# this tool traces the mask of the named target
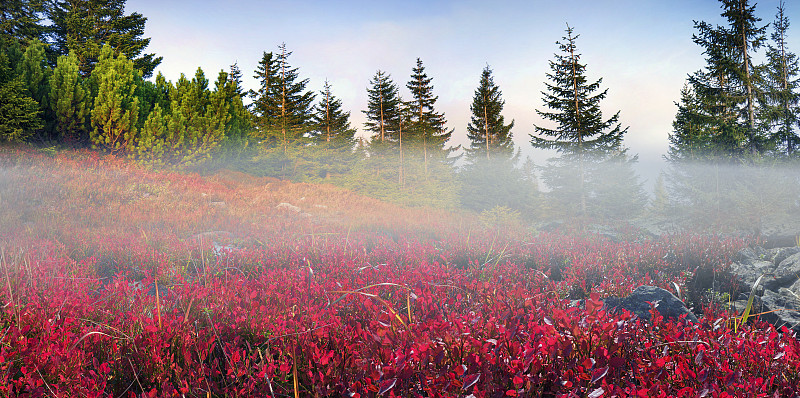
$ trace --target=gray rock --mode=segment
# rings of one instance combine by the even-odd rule
[[[745,309],[749,293],[754,287],[755,282],[760,276],[765,275],[756,291],[757,295],[751,310],[751,314],[766,313],[760,316],[762,320],[771,323],[777,328],[785,326],[800,332],[800,247],[775,248],[768,250],[758,247],[744,249],[738,253],[731,267],[732,274],[742,285],[742,292],[732,307],[740,314]]]
[[[628,296],[622,299],[616,298],[607,298],[604,302],[609,309],[625,309],[646,320],[650,320],[650,303],[654,304],[657,311],[666,319],[677,320],[685,315],[685,319],[696,323],[699,319],[686,307],[684,303],[668,291],[654,286],[639,286]]]
[[[794,293],[782,287],[777,293],[770,290],[765,291],[762,300],[767,308],[774,311],[773,313],[780,319],[773,323],[777,329],[783,326],[800,333],[800,304],[800,298]]]
[[[800,247],[787,247],[785,248],[779,248],[771,249],[770,253],[772,257],[771,261],[775,264],[780,264],[786,259],[791,256],[795,254],[800,253]]]
[[[773,272],[775,267],[774,263],[770,261],[755,259],[750,259],[739,262],[735,262],[731,264],[731,271],[743,285],[743,290],[749,292],[752,288],[758,278],[765,274],[769,274]],[[761,282],[766,282],[767,276]]]
[[[781,261],[775,268],[773,272],[775,284],[779,287],[783,287],[792,285],[795,282],[800,279],[800,253],[796,253]]]

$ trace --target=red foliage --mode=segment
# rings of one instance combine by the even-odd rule
[[[346,225],[311,221],[298,215],[287,216],[271,207],[258,217],[233,206],[257,199],[197,177],[153,173],[114,164],[106,173],[123,173],[125,180],[148,181],[183,197],[197,197],[199,190],[231,202],[229,210],[207,218],[179,198],[156,219],[139,213],[145,204],[123,204],[124,193],[102,183],[89,189],[104,200],[94,205],[77,202],[105,222],[96,223],[83,216],[54,225],[10,223],[0,234],[4,254],[0,273],[0,395],[24,397],[206,397],[295,396],[295,382],[300,396],[504,397],[671,397],[794,396],[800,393],[800,343],[790,331],[759,323],[732,329],[726,313],[708,311],[698,324],[666,321],[653,310],[651,322],[605,311],[600,300],[608,295],[625,295],[641,284],[684,289],[696,268],[723,270],[731,255],[746,244],[740,239],[685,235],[615,242],[600,237],[490,230],[471,226],[461,229],[445,222],[420,229],[404,225],[379,235],[368,229],[353,231]],[[71,174],[78,168],[106,161],[92,158],[82,160],[56,159]],[[208,238],[187,232],[196,228],[231,231]],[[584,308],[570,305],[568,298],[586,298]],[[54,206],[62,211],[76,204],[66,199]],[[45,178],[30,170],[25,178]],[[86,179],[69,184],[78,188]]]

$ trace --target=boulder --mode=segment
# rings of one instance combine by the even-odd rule
[[[607,308],[612,309],[625,309],[646,320],[650,320],[650,313],[651,303],[655,305],[655,309],[666,319],[677,320],[684,316],[686,320],[697,323],[698,321],[697,317],[686,307],[684,303],[670,292],[664,289],[653,286],[639,286],[628,296],[624,298],[607,298],[604,302]]]
[[[777,329],[784,326],[795,331],[795,332],[800,333],[800,305],[800,297],[797,292],[793,292],[785,288],[781,288],[776,292],[767,289],[761,299],[765,306],[770,310],[775,310],[769,314],[774,314],[779,319],[772,322]]]
[[[785,326],[800,332],[800,247],[775,248],[767,250],[760,247],[742,249],[737,255],[730,268],[733,275],[742,288],[737,301],[733,307],[740,313],[744,310],[749,294],[755,287],[756,297],[751,313],[755,314],[763,312],[769,312],[761,316],[762,320],[771,323],[777,328]],[[755,286],[755,281],[764,274],[759,286]]]

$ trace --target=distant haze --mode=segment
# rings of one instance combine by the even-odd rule
[[[247,89],[258,86],[252,76],[263,51],[275,51],[282,41],[293,54],[289,59],[303,78],[310,78],[308,89],[319,91],[328,78],[334,94],[341,98],[354,126],[361,129],[365,120],[361,110],[366,108],[368,82],[378,68],[389,72],[405,98],[410,97],[405,87],[417,57],[421,58],[433,82],[438,110],[445,113],[450,128],[454,128],[453,145],[465,144],[470,105],[482,68],[489,63],[506,102],[504,114],[507,120],[515,119],[514,138],[517,145],[540,165],[550,154],[534,151],[527,141],[535,123],[543,123],[534,111],[542,108],[541,96],[551,60],[568,22],[580,36],[577,44],[590,79],[604,78],[601,87],[610,89],[602,105],[607,118],[619,109],[623,126],[631,126],[624,142],[632,154],[639,154],[639,172],[651,185],[663,163],[680,89],[688,74],[704,67],[702,50],[692,42],[693,20],[721,23],[719,1],[709,0],[571,0],[558,2],[547,0],[509,1],[339,1],[174,1],[128,0],[125,11],[141,13],[148,18],[145,35],[152,38],[148,51],[165,57],[158,70],[173,82],[183,73],[190,77],[199,65],[212,81],[220,69],[228,71],[231,64],[238,61]],[[786,6],[790,22],[789,39],[790,50],[800,53],[800,3],[789,1]],[[764,25],[773,21],[778,0],[760,0],[756,10]]]

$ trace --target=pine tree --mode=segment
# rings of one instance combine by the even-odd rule
[[[26,48],[20,63],[18,64],[16,73],[21,77],[26,89],[28,95],[39,103],[41,109],[45,109],[47,105],[47,100],[49,88],[48,81],[50,70],[45,53],[45,44],[37,39],[33,39]]]
[[[513,151],[512,133],[510,132],[514,124],[514,120],[506,126],[502,112],[505,102],[502,98],[502,93],[494,82],[491,69],[487,65],[482,72],[478,88],[476,89],[470,109],[472,114],[470,123],[467,127],[467,136],[470,140],[470,144],[466,151],[468,158],[473,162],[484,155],[487,161],[491,160],[491,154],[502,157],[509,157]]]
[[[227,108],[228,120],[225,127],[225,145],[234,145],[243,146],[251,126],[250,115],[243,102],[242,98],[245,94],[241,86],[241,72],[236,68],[231,67],[232,75],[221,71],[215,84],[215,90],[212,94],[212,103],[219,101]]]
[[[136,96],[136,77],[139,72],[134,69],[133,62],[129,60],[123,55],[115,57],[111,46],[107,45],[102,48],[94,78],[97,82],[98,94],[94,101],[91,117],[92,130],[90,136],[93,147],[106,149],[112,153],[126,152],[135,140],[139,109],[139,100]]]
[[[604,120],[599,105],[606,96],[608,89],[596,93],[603,79],[589,84],[585,75],[586,65],[580,63],[580,55],[577,51],[576,42],[577,36],[573,34],[573,29],[567,25],[566,34],[557,44],[562,53],[555,55],[555,59],[550,62],[551,73],[546,74],[551,83],[546,83],[547,90],[544,94],[543,103],[550,111],[535,111],[544,119],[557,124],[553,129],[535,125],[535,130],[540,136],[531,135],[531,143],[536,148],[553,149],[562,155],[559,159],[554,159],[543,175],[543,179],[551,189],[551,195],[563,202],[564,208],[568,208],[570,202],[577,200],[579,204],[577,212],[583,218],[587,213],[587,200],[590,194],[587,183],[591,176],[589,163],[619,151],[622,139],[627,130],[619,124],[619,112]]]
[[[25,85],[21,79],[14,73],[10,63],[9,58],[4,49],[0,49],[0,142],[22,142],[28,139],[36,129],[42,128],[43,124],[41,119],[38,104],[34,99],[27,95]]]
[[[134,155],[138,159],[140,163],[147,165],[164,165],[166,158],[166,153],[168,146],[168,136],[167,121],[162,111],[160,104],[156,103],[153,109],[149,114],[141,130],[136,142]]]
[[[123,55],[134,63],[134,67],[146,78],[151,76],[154,69],[160,64],[162,57],[157,57],[153,54],[142,54],[150,42],[150,38],[142,38],[147,18],[138,13],[125,14],[125,0],[55,0],[47,8],[47,15],[52,24],[52,37],[56,53],[63,56],[73,51],[78,58],[81,71],[84,76],[90,75],[99,59],[103,45],[111,45],[115,55]]]
[[[775,22],[772,25],[774,30],[771,36],[772,42],[768,46],[762,92],[764,92],[758,113],[759,125],[759,130],[771,132],[771,139],[778,152],[791,157],[800,145],[800,136],[798,136],[797,127],[800,120],[800,76],[800,67],[797,56],[787,49],[787,32],[790,24],[785,14],[785,5],[782,0],[779,4]]]
[[[387,143],[399,142],[399,137],[401,106],[398,89],[388,73],[378,70],[370,82],[370,86],[367,90],[368,94],[368,100],[367,109],[362,111],[366,116],[367,120],[364,124],[366,131],[371,132],[374,140],[382,144]]]
[[[58,57],[50,82],[49,103],[54,116],[57,135],[60,140],[74,146],[88,141],[87,118],[90,112],[90,107],[88,103],[87,92],[83,85],[78,66],[77,58],[74,53]]]
[[[174,88],[170,90],[170,115],[166,119],[166,146],[165,153],[169,163],[178,167],[185,167],[207,160],[213,150],[217,148],[225,134],[226,125],[230,119],[229,110],[224,100],[224,93],[212,92],[208,89],[209,82],[201,68],[197,68],[195,75],[191,81],[182,74]],[[227,80],[227,74],[220,76],[223,82]],[[225,83],[218,82],[218,86]]]
[[[25,94],[35,100],[39,105],[39,114],[42,119],[43,127],[47,127],[49,123],[48,107],[49,78],[51,71],[45,53],[45,44],[37,39],[30,41],[16,67],[16,73],[20,78],[25,88]],[[36,131],[37,139],[45,139],[50,138],[44,136],[45,131],[40,129]]]

